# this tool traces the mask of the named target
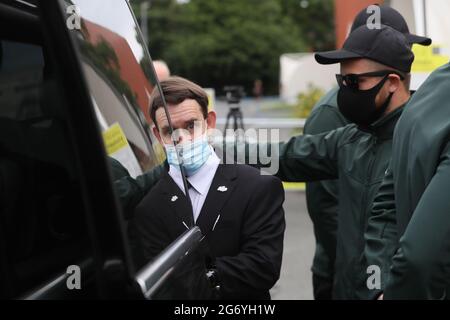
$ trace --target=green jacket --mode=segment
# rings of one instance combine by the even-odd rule
[[[340,299],[349,299],[356,298],[355,289],[358,277],[364,271],[359,259],[364,249],[363,235],[373,199],[386,169],[390,157],[393,129],[403,109],[400,108],[377,122],[370,128],[370,132],[363,132],[354,125],[350,125],[324,134],[299,136],[279,145],[279,157],[280,167],[277,176],[286,181],[312,181],[338,179],[339,189],[347,191],[340,193],[339,200],[338,231],[335,276],[334,297]],[[131,210],[134,206],[157,181],[164,167],[160,166],[140,177],[136,180],[126,176],[116,181],[115,186],[126,212]],[[226,144],[226,148],[237,147]]]
[[[385,299],[433,299],[450,298],[450,81],[450,63],[434,72],[415,94],[406,107],[395,131],[391,167],[387,174],[374,204],[374,211],[365,237],[373,241],[366,244],[365,255],[368,263],[379,263],[383,270],[382,287]],[[379,232],[386,227],[387,232]]]
[[[109,162],[114,185],[115,190],[124,212],[124,216],[127,220],[132,217],[135,207],[158,181],[161,176],[166,170],[167,164],[159,165],[139,176],[135,179],[130,176],[127,169],[118,161],[113,158],[109,157]]]
[[[356,125],[351,124],[333,131],[317,135],[306,135],[294,137],[287,142],[279,144],[279,169],[276,175],[284,181],[312,181],[338,179],[340,193],[339,194],[338,225],[334,289],[333,298],[338,299],[357,299],[356,288],[365,269],[360,260],[364,247],[364,234],[374,198],[383,179],[391,155],[392,137],[395,126],[403,110],[403,106],[374,123],[367,132],[360,130]],[[271,144],[260,144],[257,148],[265,148],[256,153],[259,160],[263,154],[270,154]],[[245,147],[245,160],[247,164],[251,161],[250,153],[255,157],[255,152],[248,152],[255,146],[248,143]],[[230,150],[231,144],[226,144],[225,154],[235,153],[243,146],[238,144],[234,145],[235,150]],[[263,161],[255,165],[262,167]]]
[[[310,182],[306,184],[306,198],[308,211],[314,226],[314,232],[316,240],[316,248],[313,261],[312,270],[313,274],[317,275],[324,278],[333,279],[334,273],[334,266],[336,254],[336,238],[337,222],[338,200],[338,180],[323,180],[325,181]],[[337,98],[338,88],[334,88],[327,93],[315,106],[312,111],[305,124],[304,133],[314,135],[330,131],[345,126],[348,122],[339,111],[337,105]]]

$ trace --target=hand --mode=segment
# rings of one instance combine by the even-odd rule
[[[212,288],[218,291],[220,291],[220,284],[219,277],[216,269],[210,269],[208,270],[207,271],[206,276],[211,285]]]

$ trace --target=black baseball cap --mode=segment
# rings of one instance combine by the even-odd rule
[[[396,10],[391,7],[384,5],[377,5],[380,9],[380,16],[381,24],[389,26],[402,33],[403,33],[410,44],[418,44],[422,45],[427,46],[431,45],[432,41],[430,38],[416,35],[410,33],[408,26],[403,16]],[[366,25],[368,20],[373,14],[373,12],[367,12],[367,8],[360,11],[354,20],[351,30],[352,32],[361,26]]]
[[[316,53],[315,56],[316,61],[321,64],[330,64],[339,63],[346,60],[360,58],[364,58],[372,60],[406,73],[410,72],[412,64],[414,60],[414,56],[409,43],[404,34],[386,25],[381,25],[379,29],[371,29],[365,24],[352,31],[344,44],[342,49],[338,50]]]

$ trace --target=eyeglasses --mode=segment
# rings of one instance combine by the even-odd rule
[[[188,137],[194,138],[204,133],[207,128],[206,120],[194,120],[186,123],[183,128],[178,128],[173,131],[172,136],[169,132],[168,128],[163,128],[160,132],[162,138],[164,142],[170,144],[174,140],[179,141],[181,137],[186,136],[184,137],[190,136]]]
[[[350,74],[344,75],[340,74],[336,74],[336,78],[339,85],[341,87],[345,86],[351,88],[355,89],[359,89],[359,84],[360,78],[371,77],[386,77],[391,74],[395,74],[398,75],[403,81],[406,77],[400,73],[396,71],[390,70],[381,70],[383,71],[378,71],[359,74]]]

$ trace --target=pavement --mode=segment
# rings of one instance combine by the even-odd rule
[[[277,300],[309,300],[313,299],[312,283],[312,274],[310,270],[315,248],[315,243],[312,224],[306,209],[305,192],[295,191],[286,191],[286,198],[284,206],[286,221],[286,226],[282,267],[280,278],[271,291],[272,299]]]

